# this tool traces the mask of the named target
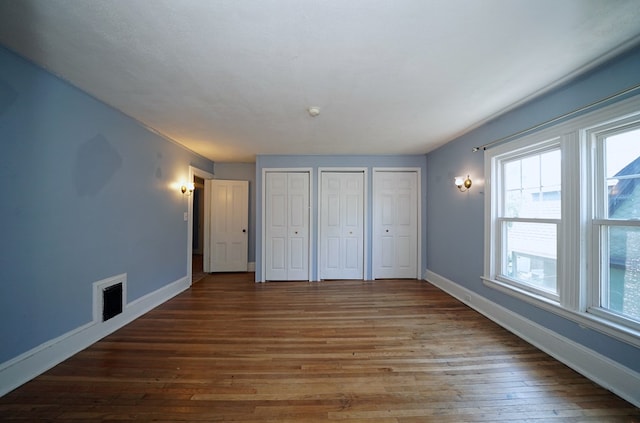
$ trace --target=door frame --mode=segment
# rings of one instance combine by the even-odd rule
[[[368,167],[318,167],[318,188],[317,196],[318,208],[316,225],[318,233],[316,249],[317,276],[317,280],[321,281],[321,255],[322,253],[320,244],[322,239],[321,214],[322,198],[322,175],[324,172],[331,173],[363,173],[363,264],[363,280],[367,280],[368,273],[369,251],[367,247],[369,244],[369,213],[366,212],[369,208],[368,195],[369,180],[368,182]]]
[[[261,273],[260,282],[266,282],[266,199],[267,195],[266,188],[266,174],[278,172],[291,173],[307,173],[309,178],[309,196],[308,219],[309,224],[308,259],[308,281],[312,281],[312,262],[311,258],[315,252],[313,251],[315,244],[314,229],[310,222],[312,222],[313,198],[312,194],[314,185],[313,176],[313,169],[309,167],[301,168],[262,168],[262,179],[261,183],[262,187],[261,198],[261,249]]]
[[[192,244],[193,240],[193,195],[188,195],[187,217],[187,276],[190,287],[192,283],[192,262],[193,248]],[[188,181],[193,181],[195,175],[196,176],[205,179],[214,179],[215,177],[213,173],[204,170],[190,165],[188,169]],[[206,204],[208,203],[209,194],[204,190],[203,200],[204,204],[204,234],[208,233],[210,221],[209,222],[210,205]],[[210,248],[208,237],[205,235],[203,242],[203,260],[207,260],[206,256]],[[208,267],[203,262],[203,266]]]
[[[371,229],[372,233],[372,241],[371,245],[372,257],[375,257],[376,245],[375,239],[373,239],[373,222],[375,222],[374,215],[376,212],[374,201],[376,193],[375,179],[375,174],[378,172],[415,172],[417,179],[416,193],[417,205],[417,232],[416,236],[417,244],[416,279],[422,279],[422,259],[422,211],[422,193],[421,184],[422,180],[421,175],[421,168],[417,167],[375,167],[371,170],[373,171],[372,184],[372,200],[371,209],[372,225]],[[375,270],[375,266],[372,266],[371,273],[372,279],[376,279]]]

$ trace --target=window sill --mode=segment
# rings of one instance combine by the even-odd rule
[[[590,313],[574,311],[563,307],[557,302],[493,279],[482,277],[484,285],[517,298],[544,310],[552,313],[572,321],[584,327],[595,330],[616,339],[636,347],[640,348],[640,332],[628,327]]]

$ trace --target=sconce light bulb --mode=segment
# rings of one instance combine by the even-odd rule
[[[472,186],[472,182],[469,175],[467,175],[466,179],[462,176],[457,176],[454,178],[454,182],[456,186],[461,192],[465,192],[466,191]]]
[[[468,174],[467,177],[464,181],[464,183],[463,183],[465,188],[468,189],[472,186],[472,182]]]
[[[180,189],[182,193],[182,194],[186,194],[189,195],[194,191],[195,187],[193,183],[185,183],[187,184],[183,184]]]

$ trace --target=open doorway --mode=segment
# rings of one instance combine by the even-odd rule
[[[188,181],[193,181],[194,187],[193,194],[189,195],[187,219],[188,223],[186,227],[188,240],[187,245],[187,276],[192,284],[202,279],[206,276],[205,270],[208,269],[207,254],[209,247],[208,239],[205,235],[208,231],[209,221],[207,217],[208,211],[208,197],[210,195],[204,187],[205,180],[214,178],[214,174],[193,166],[189,166],[189,172]]]
[[[204,178],[194,175],[193,179],[194,187],[193,196],[192,241],[192,284],[202,279],[205,275],[203,268],[204,231],[204,205],[205,199]]]

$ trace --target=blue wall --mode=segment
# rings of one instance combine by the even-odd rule
[[[136,122],[5,49],[0,49],[0,190],[3,194],[0,210],[0,363],[92,321],[92,282],[123,273],[128,275],[128,302],[137,299],[187,275],[187,223],[182,219],[188,205],[176,185],[187,180],[189,164],[212,172],[213,163],[151,132]]]
[[[426,198],[427,233],[426,243],[428,269],[538,323],[594,350],[636,371],[640,371],[640,351],[634,347],[540,309],[490,288],[484,286],[480,278],[483,273],[484,229],[484,166],[482,151],[472,153],[472,148],[512,134],[585,106],[640,83],[640,47],[567,84],[492,121],[428,154],[427,159]],[[453,176],[470,173],[474,183],[472,189],[465,193],[458,192],[452,184]],[[460,257],[464,257],[464,266],[460,265]]]
[[[317,225],[318,217],[318,167],[346,167],[368,168],[368,174],[367,189],[369,194],[368,202],[365,206],[365,212],[372,212],[372,188],[373,167],[388,167],[421,168],[421,184],[424,193],[426,173],[426,159],[424,155],[372,156],[333,156],[313,155],[291,156],[264,155],[256,158],[256,201],[257,205],[256,220],[256,281],[261,281],[262,245],[262,172],[264,168],[312,168],[312,182],[311,193],[312,211],[310,224],[312,229],[311,234],[313,243],[310,254],[310,267],[313,281],[318,279],[317,247],[318,231]],[[422,220],[422,232],[419,239],[422,244],[422,269],[426,267],[426,251],[424,243],[426,230],[424,215],[426,198],[421,194]],[[365,279],[370,279],[372,274],[371,260],[372,256],[371,250],[372,246],[370,241],[364,248],[369,257],[369,266],[365,270]],[[371,225],[373,220],[369,217],[369,227],[364,230],[368,232],[368,240],[372,240]]]

